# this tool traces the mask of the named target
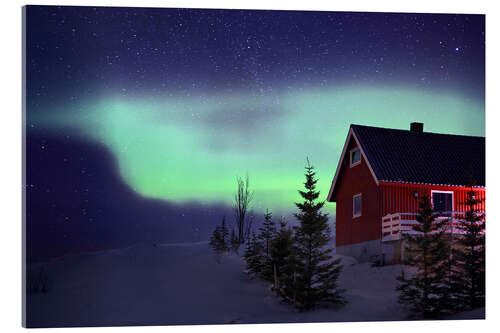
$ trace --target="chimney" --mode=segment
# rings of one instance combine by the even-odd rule
[[[424,124],[419,122],[412,122],[410,125],[410,131],[415,132],[423,132],[423,128]]]

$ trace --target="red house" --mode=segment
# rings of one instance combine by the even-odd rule
[[[464,203],[467,192],[473,189],[480,200],[485,198],[485,138],[423,132],[423,123],[412,123],[409,131],[356,125],[351,125],[347,137],[328,196],[327,201],[336,202],[336,245],[337,253],[352,256],[360,261],[381,260],[387,263],[400,261],[403,249],[401,233],[411,232],[421,195],[427,194],[430,198],[435,211],[440,212],[444,218],[450,219],[451,232],[459,232],[454,227],[465,208]],[[481,212],[485,212],[485,203],[483,199],[478,208]]]

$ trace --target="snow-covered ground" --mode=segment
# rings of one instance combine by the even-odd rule
[[[215,260],[207,243],[186,243],[162,245],[140,245],[118,250],[72,255],[33,265],[30,270],[37,276],[42,268],[48,282],[48,291],[44,293],[35,293],[28,296],[28,325],[34,327],[77,326],[199,324],[250,323],[354,321],[403,320],[408,319],[408,312],[397,303],[397,295],[394,289],[401,266],[372,267],[368,264],[356,264],[353,259],[345,257],[340,286],[346,289],[347,305],[335,308],[325,308],[307,312],[299,312],[289,305],[281,303],[264,282],[250,279],[244,272],[244,261],[236,255],[225,256],[219,265]],[[464,316],[468,318],[484,316],[484,312]]]

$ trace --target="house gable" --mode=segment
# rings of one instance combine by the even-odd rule
[[[359,148],[361,149],[353,135],[347,143],[346,153],[339,167],[340,169],[334,188],[335,188],[331,200],[336,202],[336,245],[340,246],[348,244],[354,244],[376,239],[380,237],[380,217],[379,210],[380,204],[379,191],[379,187],[370,170],[367,159],[361,153],[361,159],[359,164],[352,165],[349,153],[355,149]]]
[[[351,157],[350,154],[351,150],[355,147],[360,149],[361,155],[361,164],[366,163],[366,165],[370,171],[371,175],[378,186],[379,182],[361,145],[351,126],[349,130],[343,149],[342,153],[337,166],[335,175],[333,179],[331,187],[327,197],[327,201],[333,202],[335,197],[335,193],[339,182],[339,178],[342,176],[342,172],[345,167],[350,167],[350,161]]]

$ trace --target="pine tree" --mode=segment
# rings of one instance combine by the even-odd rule
[[[235,232],[234,228],[233,227],[231,234],[230,240],[230,244],[231,250],[237,254],[239,253],[240,242]]]
[[[296,305],[303,309],[311,309],[320,303],[344,303],[343,290],[339,289],[337,282],[341,271],[340,259],[332,260],[332,249],[328,247],[331,237],[331,233],[328,223],[328,215],[321,212],[325,201],[317,202],[320,192],[316,190],[316,182],[314,168],[307,159],[308,164],[305,168],[305,191],[298,190],[304,201],[296,204],[300,212],[293,215],[300,221],[300,226],[295,227],[295,244],[294,254],[297,261],[296,270],[293,279],[295,288],[294,292]]]
[[[215,258],[218,263],[220,263],[222,252],[220,247],[221,239],[221,231],[220,226],[216,226],[210,238],[209,244],[211,247],[214,253]]]
[[[221,251],[226,252],[228,252],[230,249],[230,244],[229,233],[226,224],[226,218],[227,217],[223,216],[221,224],[220,233],[221,233],[220,238],[220,245]]]
[[[406,255],[405,264],[415,269],[411,277],[406,277],[404,270],[397,279],[400,283],[396,289],[400,292],[399,302],[408,306],[414,315],[420,315],[426,318],[434,318],[450,312],[449,306],[450,302],[450,287],[448,283],[450,271],[450,246],[445,237],[445,224],[449,221],[442,219],[436,219],[440,216],[434,213],[428,196],[423,196],[419,205],[419,210],[416,218],[417,224],[412,227],[415,234],[405,234],[404,238],[407,244],[405,249]]]
[[[217,249],[220,238],[220,227],[218,226],[216,226],[210,238],[209,244],[215,252],[216,248]]]
[[[276,232],[276,228],[275,223],[272,219],[272,213],[267,210],[265,215],[265,219],[261,228],[259,228],[259,232],[258,239],[261,241],[263,250],[263,264],[261,272],[261,278],[267,281],[274,281],[274,264],[271,255],[271,250],[273,238],[275,237]]]
[[[458,229],[462,231],[461,235],[457,236],[457,244],[454,249],[455,265],[454,294],[456,297],[456,301],[457,310],[469,310],[485,306],[485,238],[484,234],[485,226],[484,216],[478,212],[477,206],[482,201],[477,198],[477,194],[472,190],[467,193],[466,201],[464,202],[466,209],[464,219]]]
[[[289,302],[293,304],[297,307],[300,305],[297,299],[298,291],[299,290],[298,273],[301,264],[297,255],[297,249],[296,244],[295,237],[296,236],[292,235],[292,244],[290,248],[290,252],[286,258],[283,270],[281,286],[281,295],[284,301]]]
[[[284,294],[284,290],[287,268],[287,261],[291,254],[293,243],[293,236],[291,228],[287,226],[286,222],[283,217],[280,221],[280,229],[276,233],[271,244],[271,257],[273,264],[273,278],[274,288],[277,294],[281,295]]]
[[[225,215],[222,220],[221,225],[216,227],[212,234],[210,239],[209,244],[212,248],[216,257],[217,262],[221,263],[220,262],[222,254],[229,251],[229,246],[228,231],[225,222]]]
[[[246,262],[247,272],[252,275],[256,276],[260,276],[262,268],[263,260],[262,253],[263,251],[261,243],[258,241],[257,237],[253,231],[251,237],[247,239],[245,252],[244,254],[244,258]]]

